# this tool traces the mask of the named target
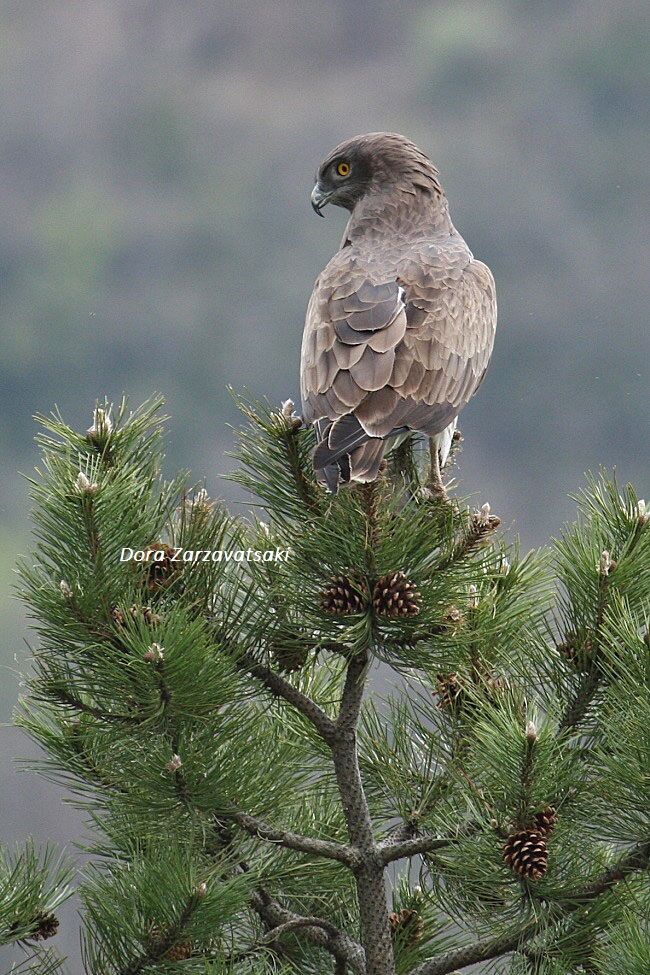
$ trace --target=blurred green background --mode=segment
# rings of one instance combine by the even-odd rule
[[[86,429],[96,396],[129,394],[134,405],[157,389],[168,398],[168,470],[189,466],[213,494],[235,495],[217,480],[230,466],[223,454],[233,440],[226,424],[237,420],[226,384],[277,400],[296,395],[302,318],[314,278],[338,244],[345,217],[333,209],[317,222],[308,203],[313,175],[322,156],[338,141],[363,130],[400,130],[422,145],[439,165],[456,225],[496,274],[499,300],[499,332],[493,363],[479,394],[463,415],[462,488],[516,526],[526,547],[543,543],[573,511],[566,494],[580,486],[584,469],[614,465],[643,492],[648,469],[648,310],[647,240],[649,76],[647,6],[639,0],[502,0],[393,3],[332,0],[241,0],[239,4],[185,0],[6,0],[0,4],[0,47],[3,60],[0,255],[2,281],[0,425],[1,720],[10,719],[27,629],[10,589],[15,558],[30,547],[27,493],[19,474],[35,466],[33,413],[59,406],[69,420]],[[1,828],[5,840],[32,832],[64,840],[76,836],[79,821],[62,808],[58,792],[33,776],[15,774],[11,758],[30,749],[13,731],[2,729]],[[58,941],[70,950],[77,937],[67,926]]]

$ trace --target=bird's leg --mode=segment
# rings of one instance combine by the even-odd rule
[[[430,469],[427,483],[427,487],[435,497],[446,502],[448,501],[447,493],[442,478],[438,445],[434,438],[429,438],[430,465]]]

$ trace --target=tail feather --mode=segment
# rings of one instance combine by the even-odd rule
[[[381,436],[374,436],[367,431],[354,413],[349,413],[332,420],[324,416],[314,420],[317,437],[317,443],[313,455],[313,463],[319,479],[325,482],[331,493],[336,494],[340,484],[352,481],[368,482],[376,479],[385,452],[394,438],[410,431],[417,432],[425,437],[434,439],[439,451],[441,467],[446,463],[456,425],[456,409],[447,403],[434,407],[424,404],[414,404],[405,418],[403,408],[391,410],[393,422],[400,424]]]
[[[350,462],[353,480],[361,482],[370,482],[376,480],[388,444],[384,439],[372,438],[360,447],[354,450],[350,457]]]
[[[398,435],[406,428],[397,428],[384,438],[369,436],[354,415],[348,414],[327,425],[321,420],[315,423],[319,440],[313,454],[314,466],[320,477],[326,484],[331,493],[336,494],[340,484],[352,481],[368,482],[376,479],[389,440],[394,436]]]
[[[347,414],[334,422],[323,434],[323,438],[318,444],[314,453],[314,466],[319,469],[335,463],[342,457],[370,439],[357,419],[351,414]]]

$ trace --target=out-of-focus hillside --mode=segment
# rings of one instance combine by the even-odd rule
[[[639,0],[504,0],[395,3],[328,0],[218,2],[131,0],[6,0],[0,4],[0,32],[4,77],[0,92],[3,137],[0,149],[0,264],[2,280],[0,419],[0,603],[3,718],[16,696],[14,653],[21,657],[23,622],[9,594],[12,564],[28,544],[26,490],[17,473],[35,465],[32,414],[59,405],[66,416],[86,428],[95,396],[129,393],[135,403],[156,390],[165,393],[171,419],[169,469],[189,466],[217,494],[235,413],[225,387],[229,383],[278,400],[295,393],[303,313],[314,278],[338,243],[345,216],[339,210],[316,222],[308,198],[316,165],[331,145],[360,130],[393,129],[408,134],[428,150],[441,169],[455,221],[477,255],[492,265],[498,285],[500,325],[493,365],[479,395],[463,416],[462,482],[520,530],[526,545],[539,544],[570,514],[565,494],[579,486],[584,469],[615,464],[642,489],[648,470],[648,305],[647,244],[649,63],[647,58],[646,5]],[[22,819],[18,789],[7,812],[9,823]],[[38,820],[60,817],[60,806]]]

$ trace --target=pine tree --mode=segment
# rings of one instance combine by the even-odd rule
[[[444,975],[497,959],[503,971],[557,975],[612,972],[637,975],[648,970],[650,826],[648,821],[650,518],[630,486],[622,491],[603,474],[578,497],[579,519],[548,552],[522,555],[498,535],[499,521],[489,510],[434,496],[421,484],[416,445],[408,439],[394,449],[378,482],[329,494],[315,481],[310,459],[314,437],[286,403],[281,409],[241,404],[247,423],[240,435],[236,481],[252,494],[251,514],[236,518],[181,476],[168,482],[161,476],[161,403],[157,400],[134,412],[102,404],[88,433],[74,432],[59,415],[41,419],[43,463],[32,482],[38,545],[21,567],[21,587],[39,642],[18,720],[45,750],[44,772],[66,783],[88,815],[96,837],[82,881],[84,971],[90,975],[135,975],[182,971],[223,975],[342,975]],[[382,696],[371,686],[379,669],[393,690]],[[161,556],[121,562],[122,550]]]

